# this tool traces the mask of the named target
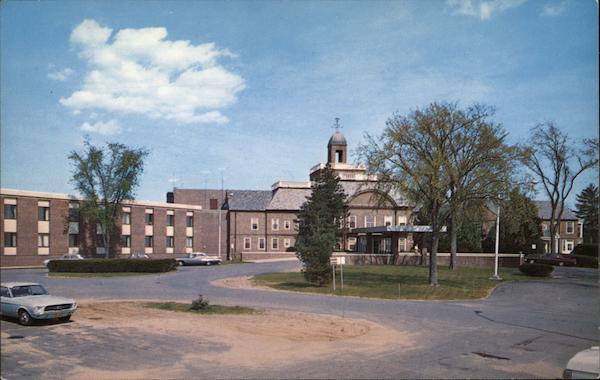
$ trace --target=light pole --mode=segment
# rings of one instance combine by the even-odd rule
[[[222,205],[223,204],[219,205],[223,200],[223,170],[224,169],[220,168],[219,169],[221,176],[221,202],[218,203],[218,207],[219,207],[218,212],[218,254],[219,258],[221,257],[222,235],[222,228],[221,219]]]
[[[497,206],[496,221],[496,226],[495,247],[495,254],[494,275],[489,279],[498,280],[502,280],[498,273],[498,269],[499,259],[498,255],[499,253],[499,235],[500,213],[500,205]]]

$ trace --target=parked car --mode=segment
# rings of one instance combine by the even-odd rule
[[[556,255],[547,254],[545,255],[527,255],[524,260],[529,263],[538,263],[547,264],[555,266],[576,266],[576,260],[575,258],[560,254]]]
[[[144,253],[133,253],[128,256],[129,259],[150,259],[150,256]]]
[[[194,253],[189,253],[187,257],[180,258],[176,258],[177,262],[181,265],[205,265],[222,264],[222,259],[217,256],[210,256],[203,252],[192,252]]]
[[[75,300],[68,298],[53,296],[49,295],[45,288],[41,285],[36,283],[12,282],[0,284],[0,313],[2,316],[18,318],[18,322],[23,325],[31,325],[35,320],[50,319],[56,319],[67,322],[78,307]]]
[[[44,265],[47,266],[50,261],[53,260],[82,260],[86,259],[79,254],[68,253],[70,254],[66,254],[57,258],[48,259],[43,261]]]
[[[571,358],[567,364],[566,368],[563,373],[563,379],[596,379],[600,378],[599,346],[593,346],[591,348],[581,351]]]

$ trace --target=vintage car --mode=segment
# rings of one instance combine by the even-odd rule
[[[46,267],[50,261],[53,260],[84,260],[84,256],[83,258],[80,254],[73,253],[69,253],[59,257],[45,260],[43,262]]]
[[[189,253],[187,257],[180,258],[176,258],[178,264],[183,266],[190,265],[207,265],[220,264],[222,263],[222,259],[216,256],[210,256],[203,252],[193,252]]]
[[[524,260],[529,263],[535,263],[548,264],[554,266],[576,266],[576,259],[572,257],[565,255],[559,255],[561,254],[555,255],[548,254],[544,255],[527,255]]]
[[[18,318],[18,322],[23,325],[31,325],[35,320],[50,319],[56,319],[62,321],[68,321],[77,308],[77,304],[75,300],[68,298],[53,296],[49,295],[45,288],[41,285],[36,283],[14,282],[10,282],[0,284],[0,312],[1,316]]]
[[[563,379],[596,379],[600,378],[600,365],[599,356],[600,358],[599,346],[592,346],[591,348],[581,351],[571,358],[567,364],[566,368],[563,373]]]
[[[127,257],[130,259],[150,259],[150,256],[144,253],[143,253],[137,252],[139,253],[132,253]]]

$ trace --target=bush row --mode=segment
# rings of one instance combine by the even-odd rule
[[[584,256],[598,259],[598,245],[594,244],[578,244],[573,250],[571,253],[572,257],[573,255],[580,256]]]
[[[580,255],[575,255],[571,254],[571,258],[572,257],[576,259],[576,265],[577,267],[598,268],[598,258],[596,257],[591,257]]]
[[[154,273],[167,272],[176,269],[178,263],[173,259],[87,259],[85,260],[51,260],[48,264],[49,272],[89,273],[135,272]]]
[[[539,263],[526,263],[519,266],[519,270],[523,273],[527,275],[532,276],[542,277],[549,276],[553,272],[554,268],[552,265],[545,264]]]

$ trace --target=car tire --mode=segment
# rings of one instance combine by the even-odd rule
[[[527,261],[530,263],[534,263],[536,261],[532,260]]]
[[[18,313],[18,323],[24,326],[29,326],[33,323],[33,319],[30,315],[26,310],[20,310]]]
[[[564,262],[559,262],[558,266],[559,265],[560,266],[564,266]]]
[[[178,261],[178,266],[183,266],[186,264],[182,261]]]
[[[205,265],[210,266],[211,264],[211,262],[209,261],[205,263],[207,264]]]

